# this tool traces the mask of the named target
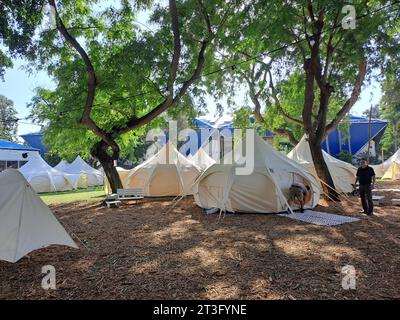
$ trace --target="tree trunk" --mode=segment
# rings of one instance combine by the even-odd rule
[[[330,200],[341,201],[335,189],[334,183],[330,173],[327,165],[324,159],[322,150],[321,145],[318,141],[313,141],[312,142],[310,138],[308,141],[315,168],[318,178],[325,183],[321,183],[323,190],[328,201]]]
[[[94,145],[91,151],[92,156],[99,160],[102,166],[113,193],[116,193],[118,188],[123,188],[123,186],[117,170],[114,164],[114,160],[117,160],[119,157],[119,151],[114,151],[111,157],[107,151],[108,145],[102,140]]]
[[[394,132],[393,140],[394,142],[394,151],[395,153],[398,149],[398,124],[397,120],[394,124],[393,128]]]

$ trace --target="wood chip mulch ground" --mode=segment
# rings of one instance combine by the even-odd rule
[[[389,201],[376,208],[374,217],[361,216],[357,197],[353,197],[335,206],[322,201],[317,210],[360,217],[360,221],[332,227],[327,227],[308,224],[275,215],[257,215],[251,214],[227,215],[219,221],[218,215],[207,215],[195,205],[193,198],[185,198],[167,215],[173,199],[145,200],[136,204],[128,204],[118,208],[107,208],[98,204],[67,204],[50,206],[53,212],[72,231],[80,249],[76,250],[58,246],[35,251],[15,264],[0,261],[0,299],[241,299],[400,299],[400,207],[391,206]],[[42,277],[41,268],[45,265],[53,265],[56,270],[57,289],[46,291],[41,288]],[[342,268],[346,265],[354,266],[356,273],[356,290],[346,290],[342,289]],[[399,184],[380,184],[380,188],[400,188]],[[387,196],[400,198],[400,192],[389,192]],[[84,242],[87,249],[77,238]]]

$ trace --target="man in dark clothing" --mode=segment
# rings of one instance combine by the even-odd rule
[[[363,209],[363,213],[368,214],[366,215],[373,216],[373,212],[372,189],[374,189],[375,181],[375,173],[372,167],[370,167],[365,159],[360,161],[361,166],[357,169],[356,180],[356,185],[359,181],[359,192]]]

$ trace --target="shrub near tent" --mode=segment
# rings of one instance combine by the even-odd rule
[[[16,262],[31,251],[49,246],[55,244],[68,246],[74,248],[79,248],[67,233],[49,209],[35,192],[23,176],[18,170],[9,169],[0,173],[0,260],[4,260],[10,262]]]
[[[309,186],[312,194],[305,207],[312,208],[317,205],[320,193],[318,181],[296,162],[281,154],[256,134],[254,134],[254,150],[246,150],[246,158],[250,157],[252,151],[254,156],[254,171],[248,175],[237,175],[236,170],[247,160],[241,155],[236,156],[234,160],[228,159],[229,153],[224,159],[222,164],[215,164],[208,168],[198,179],[193,188],[193,192],[196,203],[204,209],[215,208],[230,212],[259,213],[276,213],[288,210],[287,199],[289,195],[289,189],[292,183],[299,182]],[[238,146],[238,150],[245,150],[246,147],[242,141]]]

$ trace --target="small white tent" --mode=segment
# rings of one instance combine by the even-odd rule
[[[310,187],[311,191],[310,196],[306,203],[305,207],[311,208],[317,205],[319,198],[319,185],[315,178],[311,175],[301,166],[277,151],[260,137],[254,133],[254,150],[242,142],[238,144],[238,150],[247,149],[245,157],[234,152],[235,156],[234,161],[224,158],[223,164],[215,164],[210,167],[198,178],[193,190],[195,201],[201,208],[218,208],[225,211],[236,212],[277,213],[288,209],[289,188],[293,183],[300,182]],[[247,158],[249,165],[253,169],[251,173],[244,175],[240,174],[236,171]],[[253,155],[253,167],[250,160]]]
[[[78,173],[72,174],[74,173],[68,173],[68,169],[70,165],[66,160],[62,160],[53,168],[59,171],[63,172],[69,175],[74,175],[75,177],[79,177],[77,181],[74,180],[73,188],[75,189],[82,188],[88,188],[88,176],[85,172]]]
[[[216,161],[211,157],[209,155],[201,146],[194,155],[189,155],[187,158],[191,161],[193,162],[203,170],[207,169],[210,166],[216,163]]]
[[[178,151],[171,142],[168,142],[159,152],[140,165],[131,170],[123,183],[125,188],[143,188],[145,196],[150,197],[175,196],[192,194],[190,190],[196,178],[202,170]]]
[[[69,164],[66,160],[61,160],[55,167],[54,165],[54,169],[61,171],[65,171],[68,168]]]
[[[61,191],[72,190],[78,181],[79,179],[79,175],[67,174],[63,172],[56,170],[46,163],[40,155],[32,155],[26,164],[22,166],[19,170],[32,187],[36,192],[52,192]]]
[[[338,192],[349,193],[353,191],[352,183],[354,184],[357,170],[354,166],[348,163],[335,158],[322,150],[324,158],[329,170],[335,186],[335,188]],[[318,178],[312,158],[311,151],[308,142],[304,136],[297,145],[288,155],[289,158],[295,160],[306,168],[314,177]],[[320,183],[321,189],[322,187]]]
[[[374,170],[377,177],[382,177],[386,175],[385,179],[394,179],[396,178],[392,178],[392,173],[391,173],[396,166],[391,164],[395,163],[400,164],[400,149],[399,149],[389,158],[385,161],[378,165],[371,165],[371,166]]]
[[[10,169],[0,173],[0,259],[14,263],[30,252],[34,250],[46,247],[55,244],[69,246],[75,248],[79,248],[71,238],[49,209],[31,187],[18,170]]]
[[[103,175],[101,171],[93,168],[88,164],[79,156],[76,157],[76,158],[71,164],[67,165],[64,171],[71,174],[80,174],[85,173],[87,176],[87,185],[90,186],[94,186],[103,185]]]

